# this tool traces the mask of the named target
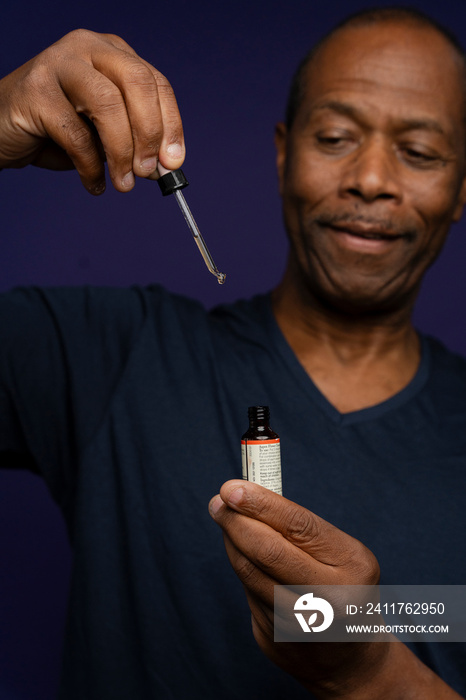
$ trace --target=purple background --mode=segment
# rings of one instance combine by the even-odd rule
[[[184,168],[191,184],[185,194],[219,269],[227,273],[227,283],[221,288],[206,269],[173,198],[162,198],[155,182],[138,181],[135,190],[125,196],[109,189],[102,198],[93,198],[82,188],[76,173],[51,173],[30,167],[22,171],[1,171],[1,213],[3,222],[0,249],[3,290],[19,284],[89,284],[122,285],[159,281],[172,290],[190,295],[210,305],[272,288],[278,280],[285,264],[286,250],[274,167],[273,124],[282,117],[290,77],[298,61],[316,39],[345,15],[363,7],[386,4],[319,0],[255,3],[182,0],[174,4],[143,1],[122,4],[84,0],[74,5],[46,0],[41,3],[10,3],[3,8],[0,26],[1,72],[3,76],[75,27],[119,34],[143,56],[169,77],[176,91],[185,127],[187,157]],[[50,699],[56,692],[71,557],[60,515],[39,479],[28,474],[0,473],[0,700]],[[443,255],[425,281],[415,318],[419,328],[438,336],[452,348],[466,354],[463,306],[466,290],[463,272],[466,249],[464,222],[454,228]],[[428,12],[466,39],[466,4],[447,0],[411,3]]]

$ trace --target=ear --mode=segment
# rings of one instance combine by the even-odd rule
[[[278,123],[275,128],[275,134],[276,158],[277,174],[278,172],[279,189],[280,195],[283,195],[283,189],[285,165],[286,159],[287,137],[287,130],[284,123]]]
[[[452,220],[454,222],[458,222],[461,218],[463,214],[463,209],[466,203],[466,175],[464,176],[460,190],[455,208],[453,213]]]

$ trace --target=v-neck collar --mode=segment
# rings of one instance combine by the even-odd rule
[[[390,398],[376,405],[348,413],[340,413],[328,400],[315,384],[303,367],[282,332],[275,318],[272,307],[270,294],[265,297],[269,319],[269,329],[278,350],[303,391],[305,391],[324,413],[335,423],[342,425],[349,425],[378,418],[386,413],[396,409],[414,397],[424,386],[430,374],[431,358],[430,348],[426,338],[420,335],[421,351],[421,359],[416,374],[406,387]]]

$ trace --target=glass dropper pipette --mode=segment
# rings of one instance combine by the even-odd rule
[[[160,174],[159,180],[157,180],[163,195],[174,194],[180,208],[208,269],[217,279],[219,284],[223,284],[226,278],[226,274],[219,272],[202,236],[181,190],[189,184],[181,169],[171,171],[166,169],[159,163],[157,168]]]

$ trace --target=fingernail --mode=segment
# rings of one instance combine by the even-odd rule
[[[215,515],[223,504],[223,502],[220,496],[218,495],[211,500],[209,508],[212,515]]]
[[[132,171],[131,171],[125,175],[121,182],[122,186],[125,188],[129,188],[133,186],[135,181],[134,180],[134,176]]]
[[[173,143],[167,146],[167,153],[170,157],[175,158],[177,159],[181,157],[183,152],[182,149],[181,145],[177,143]]]
[[[244,489],[242,488],[237,488],[232,491],[228,496],[228,501],[233,504],[236,505],[240,503],[243,498],[244,494]]]
[[[95,195],[99,195],[103,193],[106,189],[106,185],[105,181],[102,181],[96,185],[92,188],[91,187],[91,192]]]
[[[156,168],[158,163],[158,159],[156,157],[152,157],[145,160],[140,164],[141,169],[145,170],[149,173],[153,172]]]

